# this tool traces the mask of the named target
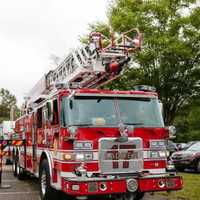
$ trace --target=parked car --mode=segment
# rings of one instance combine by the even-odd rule
[[[185,150],[194,144],[198,142],[200,142],[200,141],[191,141],[185,144],[187,145],[184,147],[184,151]]]
[[[189,168],[195,169],[198,172],[200,172],[200,142],[196,142],[185,150],[174,152],[171,157],[171,159],[177,170],[183,171],[184,169]]]

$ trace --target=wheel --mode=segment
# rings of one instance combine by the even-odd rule
[[[15,165],[16,175],[19,180],[24,180],[26,178],[26,174],[24,170],[20,165],[19,161],[19,157],[16,157],[16,164]]]
[[[199,159],[196,164],[196,172],[199,173],[200,173],[200,159]]]
[[[176,170],[182,172],[185,170],[185,167],[181,166],[175,166]]]
[[[129,192],[128,192],[124,194],[118,195],[113,199],[118,200],[140,200],[144,197],[144,193],[142,192],[138,192],[138,191],[133,193]]]
[[[143,199],[143,198],[145,194],[144,192],[137,192],[135,198],[135,200],[139,200]]]
[[[39,177],[40,187],[40,196],[41,200],[52,200],[59,199],[58,195],[59,196],[60,196],[60,192],[52,188],[50,184],[50,179],[51,179],[50,175],[50,171],[48,161],[45,159],[44,159],[41,164],[40,167]]]
[[[13,153],[13,161],[12,168],[13,174],[16,178],[17,174],[17,165],[16,156],[14,152]]]

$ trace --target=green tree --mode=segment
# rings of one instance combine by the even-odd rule
[[[10,116],[10,110],[12,106],[15,106],[17,108],[16,104],[16,100],[15,96],[10,93],[7,89],[2,89],[4,88],[0,89],[0,122],[2,122],[4,120],[9,120]]]
[[[136,54],[135,61],[139,64],[140,68],[129,68],[122,78],[109,86],[112,87],[120,87],[130,89],[136,84],[146,84],[155,86],[164,105],[164,117],[166,125],[169,125],[173,123],[177,112],[193,98],[199,94],[200,66],[199,68],[200,60],[200,9],[197,5],[195,0],[157,0],[153,1],[135,0],[116,0],[111,3],[109,10],[109,16],[111,25],[114,30],[120,33],[128,30],[134,27],[138,27],[143,34],[143,38],[144,38],[142,51]]]
[[[178,113],[175,119],[175,124],[178,130],[176,139],[178,142],[182,142],[196,140],[200,140],[200,108],[199,104],[200,100],[200,97],[195,98],[190,104],[183,106],[182,110],[178,112]]]
[[[110,37],[110,33],[111,31],[109,25],[103,22],[97,21],[99,22],[92,23],[94,24],[89,24],[89,26],[88,30],[89,34],[84,34],[86,35],[80,37],[79,39],[81,43],[88,44],[89,42],[89,35],[92,32],[98,32],[102,33],[105,37],[109,38]],[[105,38],[103,42],[105,46],[107,45],[109,41],[106,39]]]

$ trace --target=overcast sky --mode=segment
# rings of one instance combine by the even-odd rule
[[[52,66],[50,63],[52,62],[49,58],[52,53],[62,58],[68,52],[70,48],[75,48],[78,44],[78,40],[79,36],[87,32],[88,26],[89,23],[100,20],[106,20],[106,12],[107,0],[0,0],[0,76],[0,88],[7,88],[14,94],[15,94],[18,100],[18,105],[22,104],[23,97],[34,85]]]

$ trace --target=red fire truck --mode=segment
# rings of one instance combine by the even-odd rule
[[[67,196],[74,197],[78,199],[85,199],[93,195],[121,199],[134,200],[143,198],[145,192],[166,191],[178,190],[182,188],[182,177],[167,173],[166,141],[169,137],[169,129],[164,126],[159,102],[157,94],[149,87],[144,86],[130,91],[106,90],[98,89],[102,85],[118,77],[126,64],[130,61],[129,54],[139,49],[141,45],[141,35],[136,28],[125,33],[121,37],[116,39],[112,37],[108,46],[104,47],[103,40],[109,40],[99,33],[91,33],[90,38],[90,44],[73,51],[65,59],[55,70],[46,74],[30,92],[24,105],[23,114],[15,123],[15,131],[26,144],[14,148],[14,174],[20,179],[29,173],[39,178],[41,200],[52,200],[59,199],[60,191]]]

